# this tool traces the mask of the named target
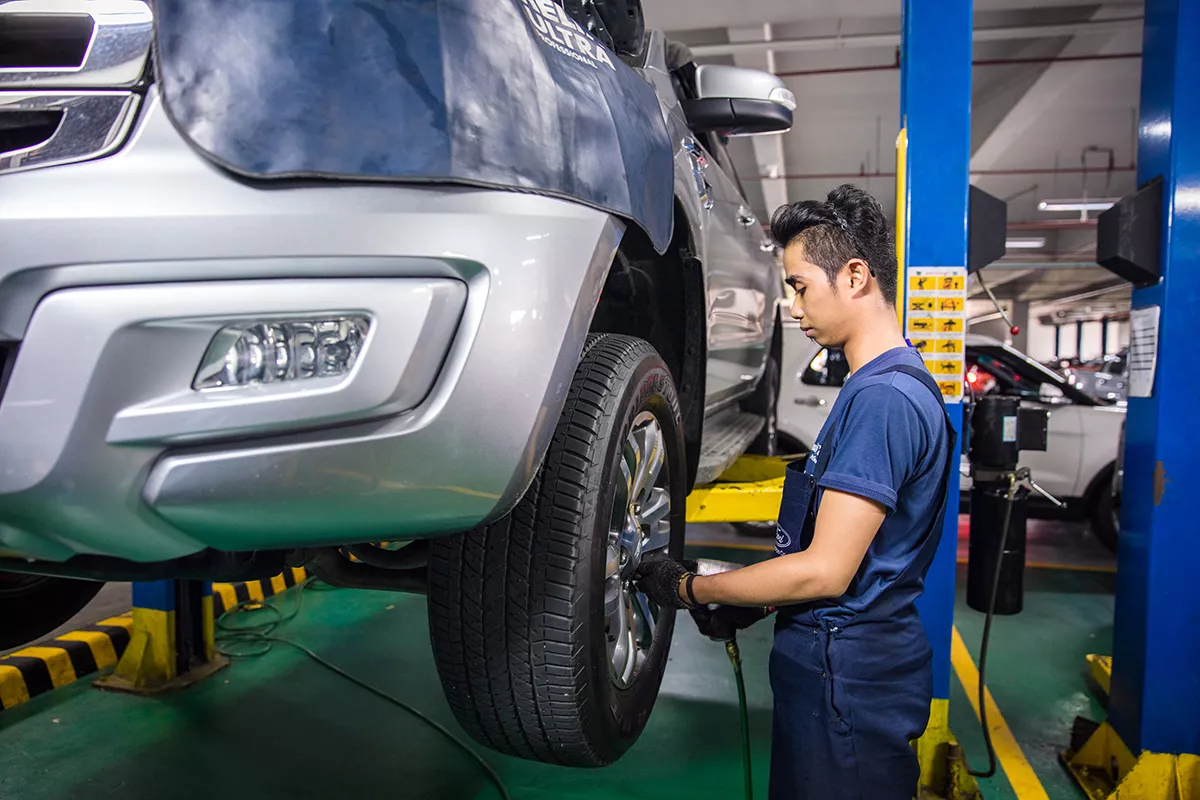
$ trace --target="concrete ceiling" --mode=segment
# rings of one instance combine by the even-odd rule
[[[1112,275],[1094,266],[1094,219],[1080,226],[1078,214],[1039,212],[1037,202],[1048,198],[1117,197],[1133,191],[1140,70],[1141,31],[1139,22],[1120,22],[1142,16],[1141,0],[1102,3],[1071,0],[975,0],[975,29],[1071,25],[1072,35],[1030,35],[974,44],[971,183],[1009,202],[1010,236],[1046,238],[1044,248],[1014,251],[984,272],[999,296],[1037,301],[1073,295],[1115,282]],[[697,62],[735,64],[773,71],[783,77],[799,102],[794,127],[787,134],[731,140],[730,147],[737,169],[760,218],[767,219],[778,203],[822,196],[840,183],[853,182],[873,192],[891,215],[894,210],[894,144],[899,118],[898,49],[895,45],[794,51],[785,44],[772,51],[763,46],[749,53],[700,55]],[[754,42],[897,33],[900,29],[900,0],[643,0],[648,24],[694,47]]]

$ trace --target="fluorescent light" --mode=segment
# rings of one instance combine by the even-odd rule
[[[1010,238],[1006,239],[1006,249],[1039,249],[1045,247],[1046,241],[1045,237],[1034,237],[1030,238]]]
[[[1039,210],[1056,212],[1079,211],[1102,211],[1109,208],[1119,201],[1119,198],[1098,198],[1089,200],[1081,199],[1054,199],[1041,201],[1038,205]]]

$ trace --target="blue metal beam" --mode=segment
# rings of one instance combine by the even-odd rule
[[[1151,398],[1130,398],[1127,420],[1109,721],[1132,752],[1200,753],[1200,596],[1196,589],[1200,556],[1193,488],[1200,475],[1200,450],[1195,421],[1196,398],[1200,396],[1200,372],[1196,370],[1194,324],[1200,315],[1200,92],[1200,3],[1187,0],[1146,0],[1138,152],[1138,186],[1159,174],[1165,179],[1159,284],[1133,292],[1133,308],[1161,307],[1157,370]]]
[[[933,0],[905,0],[903,7],[901,58],[901,124],[907,131],[906,199],[905,267],[965,267],[967,260],[967,231],[970,130],[972,35],[972,4],[968,2],[944,3]],[[948,699],[950,682],[950,649],[954,607],[960,478],[957,470],[951,471],[947,509],[940,547],[927,576],[918,609],[933,650],[934,698]],[[959,402],[946,406],[961,440],[962,412]]]

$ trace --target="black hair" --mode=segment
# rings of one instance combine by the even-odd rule
[[[830,192],[824,202],[809,200],[781,206],[774,213],[771,222],[772,237],[783,248],[798,240],[804,245],[804,253],[809,261],[821,267],[832,285],[846,262],[857,257],[866,263],[879,285],[881,293],[888,303],[895,305],[897,294],[897,262],[892,230],[878,201],[866,191],[850,184],[844,184]]]

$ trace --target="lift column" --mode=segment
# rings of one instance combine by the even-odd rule
[[[210,583],[193,580],[162,580],[133,583],[133,623],[130,642],[113,673],[96,681],[97,688],[147,695],[161,694],[191,685],[227,665],[229,660],[215,651],[212,587]]]
[[[972,3],[943,3],[932,0],[904,0],[901,55],[901,129],[897,149],[897,247],[901,274],[899,303],[906,336],[924,352],[927,365],[943,389],[949,415],[961,438],[965,311],[965,270],[967,263],[968,180],[970,132],[972,33]],[[920,747],[923,787],[939,789],[950,735],[947,723],[955,588],[960,479],[958,469],[952,469],[940,547],[926,579],[924,593],[917,605],[933,651],[933,702],[930,723]]]
[[[1196,367],[1196,326],[1200,316],[1200,92],[1200,4],[1183,0],[1146,0],[1137,169],[1138,187],[1158,176],[1164,178],[1158,285],[1133,291],[1133,317],[1142,309],[1159,308],[1157,363],[1150,397],[1130,396],[1127,413],[1109,721],[1131,753],[1200,754],[1200,594],[1196,589],[1200,572],[1200,534],[1197,530],[1195,481],[1200,480],[1200,438],[1197,421],[1200,374]]]

